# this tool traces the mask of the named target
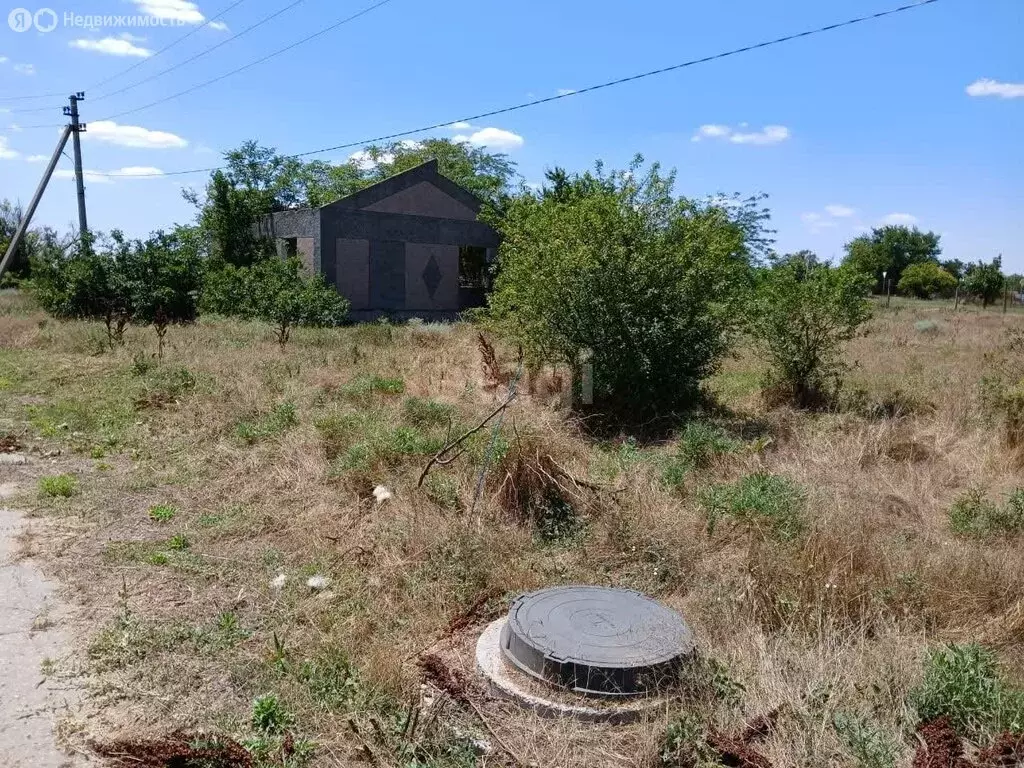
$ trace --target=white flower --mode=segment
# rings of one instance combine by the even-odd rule
[[[272,589],[277,590],[281,590],[285,585],[287,580],[287,576],[282,573],[277,576],[271,580],[270,585]]]
[[[391,498],[392,498],[392,493],[386,486],[378,485],[373,490],[373,495],[379,504],[380,503]]]
[[[322,590],[329,586],[330,581],[327,577],[320,575],[313,575],[307,581],[307,586],[313,590]]]

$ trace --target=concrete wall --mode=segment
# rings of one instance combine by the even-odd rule
[[[257,226],[259,234],[275,240],[293,238],[297,239],[297,254],[311,272],[322,271],[321,234],[321,217],[319,209],[301,209],[292,211],[283,211],[264,217]],[[277,243],[278,254],[282,254],[281,244]]]
[[[459,246],[447,245],[409,243],[406,247],[405,262],[405,309],[409,311],[452,312],[461,309],[458,284],[459,254]],[[429,288],[434,285],[433,294]]]
[[[473,221],[477,218],[475,212],[428,181],[422,181],[364,208],[363,210],[379,212],[422,216],[469,221]]]
[[[370,279],[369,264],[370,242],[365,239],[356,239],[336,238],[335,243],[334,270],[335,278],[334,283],[342,295],[349,299],[352,310],[370,310],[369,293],[369,283]]]

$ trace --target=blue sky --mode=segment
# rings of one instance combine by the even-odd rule
[[[440,122],[702,56],[892,7],[897,0],[671,2],[667,0],[520,0],[514,4],[463,0],[396,0],[277,58],[178,99],[107,122],[103,118],[179,91],[256,59],[372,4],[374,0],[305,0],[258,29],[189,64],[122,94],[99,98],[219,43],[292,0],[242,0],[221,19],[160,56],[147,56],[232,4],[230,0],[49,0],[59,22],[54,30],[14,32],[0,14],[0,196],[28,201],[59,129],[28,125],[60,122],[64,97],[8,101],[5,97],[89,89],[81,113],[91,126],[82,143],[87,171],[157,172],[217,165],[220,152],[252,137],[283,152],[299,152]],[[1024,3],[1020,0],[944,0],[892,17],[497,117],[466,128],[435,131],[434,135],[460,136],[508,153],[527,182],[537,182],[552,164],[583,170],[599,158],[619,168],[638,152],[678,171],[677,192],[695,197],[721,192],[768,193],[780,250],[813,249],[824,257],[841,256],[844,241],[887,220],[941,232],[945,256],[970,260],[1003,254],[1006,268],[1024,272]],[[134,235],[192,219],[193,211],[181,198],[182,186],[203,187],[205,174],[143,178],[86,178],[91,228],[121,228]],[[69,161],[64,159],[35,219],[62,229],[74,223],[76,206]],[[63,24],[66,15],[154,14],[175,25],[86,29]],[[139,67],[99,88],[90,87],[137,62]],[[323,157],[344,162],[351,150]]]

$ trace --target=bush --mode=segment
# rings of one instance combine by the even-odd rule
[[[39,479],[39,487],[40,493],[44,496],[54,498],[62,497],[63,498],[71,497],[75,492],[77,488],[77,482],[73,475],[64,474],[53,476],[46,476]]]
[[[923,682],[909,693],[909,703],[916,711],[921,721],[928,721],[945,715],[958,733],[977,741],[1006,730],[1016,733],[1024,732],[1024,692],[1011,688],[1000,675],[994,653],[978,644],[952,644],[929,652],[925,661],[925,672]]]
[[[551,362],[577,366],[582,352],[591,353],[595,404],[633,416],[676,410],[691,405],[698,396],[700,382],[715,370],[739,324],[741,302],[749,280],[749,258],[760,237],[763,214],[748,205],[732,209],[671,197],[674,176],[661,177],[657,164],[641,177],[639,157],[629,172],[604,173],[599,164],[596,172],[570,177],[558,169],[548,174],[552,185],[537,195],[525,194],[512,199],[504,216],[493,223],[501,230],[500,269],[489,302],[488,317],[492,327],[522,347],[532,363]]]
[[[741,523],[767,532],[770,537],[782,541],[789,541],[801,536],[806,529],[805,511],[806,501],[804,492],[800,486],[786,477],[759,472],[745,477],[734,483],[718,485],[702,493],[699,498],[707,511],[709,534],[713,533],[717,521],[725,515]]]
[[[215,313],[265,321],[275,325],[278,343],[283,347],[289,339],[292,329],[297,326],[330,327],[339,325],[345,320],[350,303],[323,279],[322,275],[307,276],[302,273],[302,263],[297,259],[284,260],[271,256],[248,267],[237,267],[229,264],[210,272],[205,283],[202,303],[205,308]]]
[[[1024,488],[1017,489],[1002,506],[990,501],[982,489],[972,488],[958,498],[949,511],[950,528],[956,533],[976,537],[985,537],[1002,534],[1018,534],[1024,531]]]
[[[750,317],[751,331],[766,351],[771,367],[765,386],[766,391],[774,391],[801,407],[815,407],[832,402],[839,388],[841,374],[845,367],[842,357],[843,343],[853,337],[858,329],[871,315],[866,298],[870,289],[870,278],[845,267],[834,268],[826,264],[800,264],[784,260],[760,272]]]
[[[668,487],[679,487],[691,471],[709,466],[716,458],[739,450],[741,443],[730,436],[721,428],[704,422],[690,421],[679,437],[676,451],[665,463],[662,468],[662,480]]]
[[[987,264],[981,260],[968,266],[964,277],[963,286],[966,293],[982,301],[983,308],[999,300],[1003,294],[1005,282],[1001,269],[1001,257],[997,256],[992,262]]]
[[[844,742],[856,760],[859,768],[894,768],[901,751],[899,741],[890,734],[884,731],[867,717],[837,711],[833,716],[833,726],[837,734]]]
[[[905,268],[897,285],[897,290],[901,293],[923,299],[929,299],[936,295],[943,296],[951,296],[957,287],[957,279],[933,260],[911,264]]]

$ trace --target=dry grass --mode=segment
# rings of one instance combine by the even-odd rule
[[[905,703],[927,648],[943,641],[980,640],[996,648],[1010,673],[1024,661],[1024,548],[1013,538],[964,539],[951,533],[947,513],[957,496],[975,486],[997,498],[1023,484],[1006,422],[990,393],[1024,376],[1013,343],[1024,316],[935,310],[921,304],[881,313],[851,346],[845,409],[821,416],[765,408],[758,397],[759,362],[744,351],[709,384],[733,415],[718,419],[737,445],[665,483],[676,445],[589,441],[575,429],[548,390],[516,400],[495,443],[495,463],[473,515],[469,513],[491,432],[477,434],[465,455],[415,487],[422,465],[448,435],[472,425],[499,402],[516,358],[505,349],[483,368],[475,328],[369,325],[329,331],[298,331],[282,353],[268,328],[219,320],[170,331],[164,365],[154,366],[155,335],[130,328],[125,347],[100,354],[98,326],[51,322],[20,299],[3,311],[0,332],[0,430],[39,450],[70,449],[74,458],[45,472],[76,474],[76,495],[50,500],[31,493],[19,500],[51,524],[32,543],[79,609],[86,640],[67,666],[91,672],[88,730],[96,738],[216,729],[267,750],[264,764],[281,764],[274,734],[256,732],[249,719],[253,698],[272,692],[298,738],[316,742],[312,757],[292,756],[290,765],[350,765],[372,758],[384,765],[508,765],[500,740],[526,765],[653,766],[666,725],[684,710],[725,733],[738,733],[751,718],[778,709],[778,721],[758,749],[777,766],[856,765],[858,759],[833,725],[835,713],[857,714],[899,746],[898,766],[910,765],[915,719]],[[704,695],[638,726],[614,728],[544,720],[477,695],[483,718],[434,691],[425,703],[416,655],[439,640],[447,662],[472,679],[465,612],[486,619],[522,590],[570,582],[609,584],[648,591],[681,611],[693,626],[711,673]],[[705,492],[757,472],[788,478],[802,487],[804,530],[794,539],[774,538],[764,516],[721,517],[709,533]],[[473,759],[470,737],[490,740],[492,755]],[[176,508],[172,520],[152,520],[148,511],[159,503]],[[323,591],[305,586],[314,573],[331,579]],[[914,323],[927,316],[939,329],[919,334]],[[371,493],[380,484],[393,493],[381,503]]]

